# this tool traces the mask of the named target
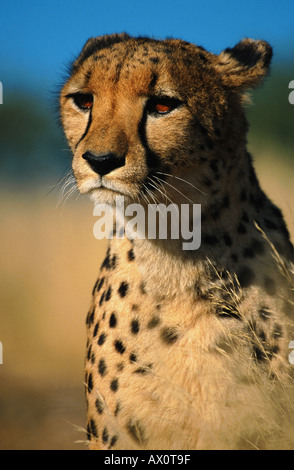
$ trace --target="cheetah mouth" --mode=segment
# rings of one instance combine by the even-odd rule
[[[135,200],[136,196],[130,189],[112,182],[106,182],[101,179],[97,181],[97,179],[93,181],[85,181],[81,184],[79,189],[82,194],[87,194],[90,198],[95,204],[107,204],[114,205],[117,197],[122,197],[129,203],[134,200]]]

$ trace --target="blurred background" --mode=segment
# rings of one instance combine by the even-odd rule
[[[1,5],[0,56],[0,80],[3,85],[3,102],[0,107],[0,337],[3,347],[3,363],[0,367],[0,449],[85,449],[85,409],[83,383],[83,368],[85,345],[85,320],[91,293],[105,249],[105,243],[93,239],[92,203],[78,195],[70,185],[64,188],[71,158],[58,123],[56,99],[68,65],[80,51],[86,40],[92,36],[125,31],[134,35],[149,35],[159,38],[171,36],[194,42],[215,53],[227,47],[232,47],[243,37],[268,40],[274,48],[274,58],[271,73],[264,86],[252,95],[253,103],[247,110],[250,123],[249,147],[254,156],[258,174],[264,188],[271,197],[283,210],[293,239],[294,227],[293,197],[294,193],[294,106],[289,104],[289,82],[294,79],[294,4],[292,0],[271,1],[249,0],[245,2],[176,0],[123,1],[33,0],[4,0]]]

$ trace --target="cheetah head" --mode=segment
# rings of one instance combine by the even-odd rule
[[[131,201],[140,200],[144,195],[160,197],[169,189],[170,198],[180,194],[188,195],[192,188],[197,188],[197,202],[203,204],[211,185],[211,171],[228,168],[238,156],[238,150],[246,141],[247,124],[242,106],[246,90],[257,86],[267,73],[272,55],[271,47],[265,42],[245,39],[231,49],[226,49],[217,56],[200,47],[181,40],[169,39],[161,41],[143,37],[133,38],[126,34],[116,34],[89,39],[72,66],[69,78],[61,91],[60,100],[61,119],[65,134],[73,155],[73,170],[80,193],[90,193],[96,202],[114,204],[116,195],[123,195]]]

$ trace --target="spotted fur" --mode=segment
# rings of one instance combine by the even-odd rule
[[[261,189],[246,145],[247,123],[243,107],[247,90],[260,84],[267,74],[272,55],[271,47],[265,42],[247,39],[217,55],[184,41],[172,39],[160,41],[144,37],[134,38],[124,33],[90,39],[74,63],[60,98],[61,117],[65,133],[73,154],[73,169],[80,192],[89,193],[96,202],[114,204],[116,195],[123,194],[128,202],[139,201],[143,204],[170,201],[177,204],[198,203],[202,208],[202,244],[197,251],[182,251],[181,240],[130,240],[115,233],[101,267],[87,321],[88,337],[85,376],[88,416],[87,435],[90,449],[252,449],[293,448],[294,440],[293,366],[288,361],[288,343],[294,339],[293,322],[293,250],[282,214]],[[167,105],[168,112],[158,113],[157,103]]]

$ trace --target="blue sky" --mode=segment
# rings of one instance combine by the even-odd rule
[[[276,61],[280,59],[294,60],[294,0],[225,0],[221,1],[165,0],[131,0],[127,1],[123,0],[3,0],[1,6],[0,53],[0,79],[4,86],[21,87],[31,83],[40,90],[62,79],[62,74],[68,62],[78,54],[85,41],[91,36],[124,31],[134,35],[149,35],[161,38],[168,36],[179,37],[203,46],[216,54],[226,47],[235,45],[242,37],[262,38],[269,41],[274,48]]]

